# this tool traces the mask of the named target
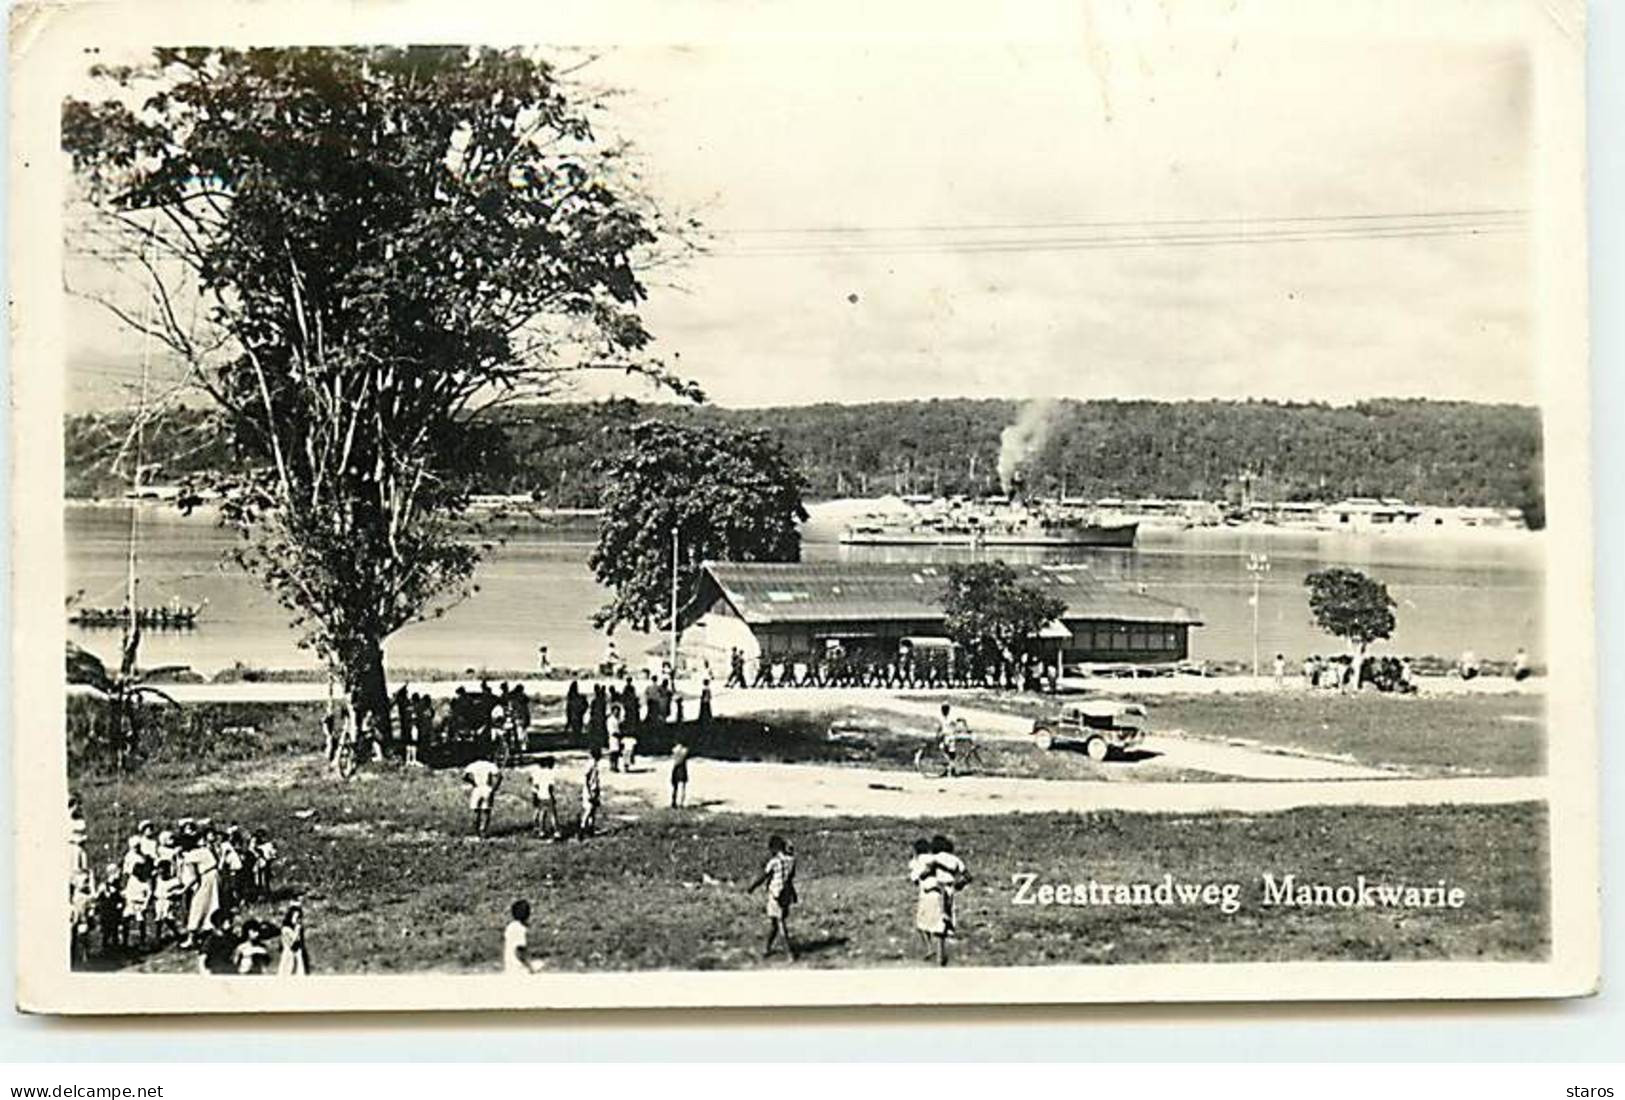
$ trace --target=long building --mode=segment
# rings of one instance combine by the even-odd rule
[[[680,619],[683,650],[725,668],[729,653],[737,647],[748,660],[793,661],[821,655],[831,641],[838,641],[848,650],[891,659],[903,644],[943,644],[947,566],[923,563],[797,563],[705,563],[696,597]],[[1196,610],[1099,580],[1084,566],[1015,565],[1019,581],[1043,589],[1065,602],[1065,612],[1039,635],[1047,664],[1058,657],[1065,663],[1158,663],[1185,660],[1190,654],[1190,630],[1202,622]]]

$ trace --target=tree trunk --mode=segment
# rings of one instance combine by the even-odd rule
[[[358,719],[365,713],[372,713],[377,735],[386,742],[392,740],[392,719],[383,661],[384,655],[381,641],[376,639],[362,639],[356,641],[351,649],[344,654],[344,673],[345,685]]]

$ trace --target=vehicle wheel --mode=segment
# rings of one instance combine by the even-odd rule
[[[1053,749],[1055,745],[1055,735],[1053,731],[1047,728],[1040,728],[1037,732],[1037,739],[1040,748],[1045,751],[1049,751]]]
[[[1102,738],[1096,737],[1090,739],[1085,746],[1085,755],[1092,761],[1098,763],[1104,761],[1107,757],[1109,750],[1108,743]]]

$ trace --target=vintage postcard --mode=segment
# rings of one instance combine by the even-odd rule
[[[890,4],[76,4],[19,6],[12,20],[12,490],[20,1008],[78,1013],[1571,997],[1596,989],[1599,915],[1584,197],[1583,5],[1508,1],[908,3]]]

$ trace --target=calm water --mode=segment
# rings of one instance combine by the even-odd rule
[[[1307,572],[1333,563],[1361,568],[1386,583],[1399,604],[1392,652],[1454,656],[1470,645],[1483,658],[1507,658],[1522,644],[1538,660],[1542,652],[1543,556],[1538,538],[1497,536],[1454,542],[1312,533],[1288,535],[1207,530],[1184,533],[1146,533],[1134,550],[1012,551],[1005,556],[1085,564],[1105,579],[1144,586],[1147,593],[1197,608],[1207,624],[1193,632],[1193,657],[1250,660],[1252,649],[1252,582],[1246,567],[1250,551],[1271,557],[1259,604],[1260,648],[1265,655],[1336,651],[1337,644],[1311,626],[1302,581]],[[582,665],[596,662],[604,646],[588,619],[605,598],[586,565],[590,542],[555,532],[520,530],[479,569],[480,592],[434,621],[406,628],[388,642],[389,662],[396,667],[534,668],[537,645],[546,643],[555,664]],[[186,517],[151,508],[142,511],[141,604],[206,603],[199,629],[184,633],[148,632],[143,640],[143,664],[180,663],[210,672],[237,662],[264,667],[315,666],[314,656],[298,648],[285,611],[250,578],[221,561],[233,538],[204,517]],[[130,514],[125,506],[69,505],[66,511],[69,592],[82,590],[88,606],[121,605]],[[816,521],[808,527],[805,557],[820,560],[865,557],[950,560],[963,552],[839,547],[832,526]],[[118,632],[68,627],[69,638],[108,660],[117,659]]]

